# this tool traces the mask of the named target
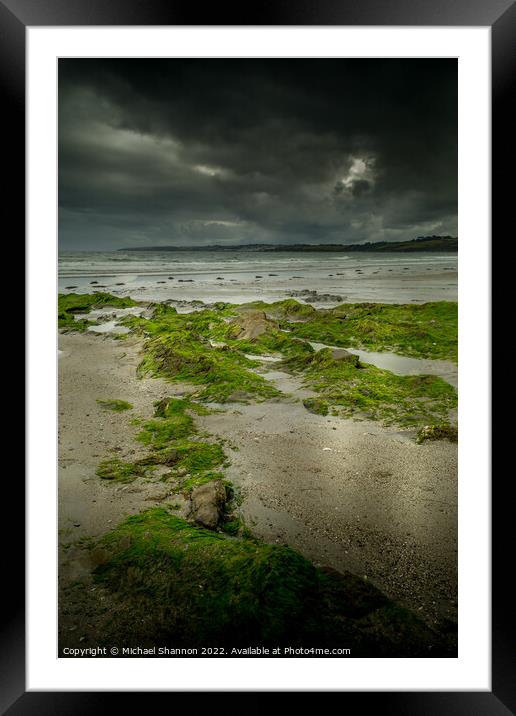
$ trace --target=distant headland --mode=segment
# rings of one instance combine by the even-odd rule
[[[228,246],[224,245],[190,246],[179,246],[169,245],[122,248],[117,250],[122,252],[135,251],[233,251],[317,252],[448,252],[458,252],[458,238],[450,236],[420,236],[414,240],[395,242],[371,242],[360,244],[299,244],[285,245],[257,244]]]

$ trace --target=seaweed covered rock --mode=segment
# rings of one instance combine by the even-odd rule
[[[317,290],[303,289],[301,290],[296,290],[289,292],[288,296],[303,298],[308,303],[327,303],[340,302],[344,299],[341,295],[327,294],[320,294]]]
[[[202,485],[192,490],[191,497],[191,515],[198,524],[210,529],[214,529],[217,527],[225,505],[226,499],[226,490],[221,480],[213,480]]]
[[[458,430],[457,426],[446,424],[439,424],[437,425],[426,425],[420,428],[417,435],[416,442],[420,444],[426,441],[430,441],[447,439],[451,442],[458,442]]]
[[[334,349],[331,349],[331,356],[334,361],[348,362],[355,366],[355,367],[359,367],[359,359],[357,355],[350,352],[342,348],[338,348]]]
[[[352,657],[455,657],[454,624],[444,635],[429,628],[415,615],[394,603],[366,580],[348,573],[341,574],[329,569],[318,569],[289,547],[267,544],[251,537],[237,537],[193,525],[162,508],[157,507],[128,518],[97,541],[93,577],[99,589],[85,589],[82,583],[74,583],[68,596],[87,618],[84,645],[123,643],[143,646],[169,642],[179,646],[209,645],[231,648],[259,644],[269,647],[284,644],[299,647],[350,647]],[[61,624],[60,646],[74,646],[74,633]]]
[[[329,407],[328,402],[322,399],[316,398],[308,398],[303,401],[304,407],[310,412],[318,415],[327,416],[329,412]]]
[[[268,316],[283,318],[292,318],[296,320],[306,320],[317,317],[317,310],[312,306],[306,303],[301,303],[292,298],[290,298],[270,304],[266,309]]]

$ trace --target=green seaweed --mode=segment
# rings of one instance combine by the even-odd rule
[[[304,373],[306,384],[319,393],[322,400],[337,414],[378,420],[387,425],[415,426],[432,422],[447,420],[450,413],[457,405],[457,393],[453,387],[439,377],[426,375],[399,376],[368,364],[362,364],[358,367],[349,362],[333,359],[331,349],[324,349],[311,356],[301,359],[293,359],[285,363],[290,369]]]
[[[274,319],[289,318],[305,318],[317,315],[317,311],[313,306],[296,301],[297,300],[291,298],[269,303],[262,301],[249,302],[236,307],[241,309],[254,309],[263,311],[269,317]]]
[[[458,430],[456,426],[445,423],[444,424],[426,425],[420,428],[415,441],[420,444],[426,441],[430,441],[447,439],[451,442],[458,442]]]
[[[87,313],[91,310],[107,306],[117,308],[131,307],[137,305],[136,301],[128,297],[118,297],[106,292],[98,292],[90,294],[78,294],[74,293],[66,294],[58,294],[58,312],[64,311],[70,313]]]
[[[197,527],[161,508],[155,508],[128,518],[98,541],[97,548],[104,556],[94,572],[95,581],[112,595],[108,614],[93,606],[89,619],[96,622],[95,638],[106,644],[118,643],[142,645],[154,643],[195,646],[239,647],[258,644],[262,646],[289,645],[315,647],[339,646],[351,648],[351,656],[453,656],[453,650],[447,650],[439,636],[408,611],[396,605],[370,583],[352,575],[318,569],[292,549]],[[90,591],[86,597],[94,601],[96,593]]]
[[[142,428],[135,438],[150,450],[134,463],[126,463],[118,459],[101,462],[97,470],[97,475],[104,479],[119,481],[131,481],[160,465],[172,468],[170,472],[161,478],[165,481],[172,478],[176,481],[178,491],[190,492],[194,487],[214,479],[220,479],[222,474],[211,472],[225,463],[226,456],[220,443],[194,439],[188,439],[196,434],[197,430],[193,417],[188,412],[196,409],[198,405],[187,399],[165,398],[155,403],[155,418],[147,421],[130,421]]]
[[[125,319],[124,324],[145,337],[144,357],[139,367],[139,375],[150,375],[163,377],[174,382],[188,382],[199,387],[193,397],[206,402],[246,402],[250,399],[266,399],[280,394],[276,388],[251,370],[259,365],[246,357],[239,350],[226,346],[219,348],[211,345],[210,340],[216,338],[225,323],[223,319],[224,311],[204,310],[189,314],[178,314],[174,308],[161,304],[155,307],[151,320],[133,316]]]
[[[88,313],[92,310],[108,306],[116,308],[128,307],[137,305],[137,302],[128,297],[123,298],[114,296],[111,294],[103,292],[96,292],[92,294],[78,294],[74,293],[66,294],[58,294],[58,328],[74,331],[84,332],[90,326],[97,323],[86,319],[81,319],[75,320],[75,314]]]
[[[342,304],[334,308],[317,311],[315,317],[308,316],[306,321],[301,323],[284,322],[282,326],[289,329],[296,336],[329,345],[360,348],[371,351],[390,351],[403,355],[421,358],[442,359],[457,361],[458,315],[457,303],[441,301],[417,305],[411,304],[380,304],[374,303]]]
[[[322,415],[330,413],[379,420],[386,424],[409,426],[447,422],[457,403],[456,391],[440,378],[429,376],[399,376],[367,364],[358,367],[332,358],[330,350],[315,352],[306,339],[317,340],[340,346],[358,345],[375,350],[395,350],[402,354],[437,358],[457,356],[457,303],[437,302],[419,305],[343,304],[331,309],[318,310],[290,299],[270,304],[260,302],[200,311],[193,314],[177,314],[176,310],[165,305],[157,305],[150,320],[132,317],[128,322],[146,337],[144,358],[139,373],[165,376],[174,381],[185,381],[201,387],[193,396],[203,402],[245,402],[277,397],[282,394],[258,373],[263,369],[259,356],[272,355],[282,358],[282,369],[304,374],[307,383],[321,395],[317,400],[307,399],[304,407]],[[273,320],[256,339],[239,339],[241,323],[253,311],[278,319],[290,331],[279,330]]]
[[[225,454],[220,444],[197,441],[185,441],[177,444],[175,448],[179,458],[176,466],[186,469],[188,473],[200,473],[215,468],[224,463],[225,459]]]
[[[96,473],[100,478],[111,481],[118,482],[132,482],[138,477],[144,475],[144,469],[141,464],[125,462],[117,458],[102,461],[97,468]]]
[[[75,320],[74,316],[67,313],[63,311],[58,314],[58,329],[67,329],[71,331],[83,332],[87,330],[89,326],[95,325],[96,322],[84,319]]]
[[[226,493],[228,500],[232,498],[233,492],[233,488],[230,481],[223,479],[223,475],[221,472],[211,471],[206,472],[202,471],[177,479],[177,492],[188,494],[195,488],[212,481],[221,480],[226,489]]]
[[[169,446],[172,441],[185,437],[191,434],[195,431],[193,419],[188,415],[182,414],[178,414],[162,419],[150,420],[143,423],[143,429],[137,434],[137,438],[143,445],[150,446],[156,450],[160,450]]]
[[[97,399],[96,402],[104,408],[116,412],[120,412],[132,409],[134,406],[129,402],[117,399]]]

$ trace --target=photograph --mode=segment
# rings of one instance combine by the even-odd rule
[[[458,58],[234,57],[60,57],[57,61],[58,274],[57,278],[58,418],[58,658],[109,658],[458,658],[458,244],[458,119]]]
[[[514,632],[505,563],[513,506],[494,459],[512,423],[494,422],[493,332],[500,313],[493,306],[512,282],[492,276],[497,246],[514,203],[506,172],[515,148],[512,120],[516,2],[456,3],[299,0],[294,4],[258,2],[241,7],[148,1],[0,0],[0,92],[6,129],[4,210],[13,227],[5,234],[12,248],[22,247],[25,275],[25,478],[7,478],[5,504],[24,526],[6,529],[8,586],[0,631],[0,715],[88,716],[143,701],[167,709],[180,693],[336,693],[343,707],[403,716],[507,716],[516,714]]]

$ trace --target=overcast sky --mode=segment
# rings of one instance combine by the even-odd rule
[[[457,234],[457,64],[455,60],[355,60],[127,59],[115,60],[59,60],[59,241],[61,250],[108,250],[131,246],[269,243],[360,243],[365,241],[404,240],[430,234]]]

